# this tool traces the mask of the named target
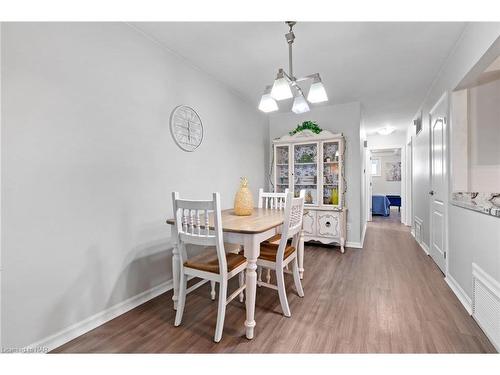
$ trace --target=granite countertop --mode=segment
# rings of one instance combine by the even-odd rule
[[[456,206],[472,210],[486,214],[491,216],[500,217],[500,193],[490,193],[468,192],[453,192],[450,203]]]

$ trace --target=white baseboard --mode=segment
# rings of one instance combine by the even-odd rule
[[[30,345],[26,348],[38,348],[42,347],[46,348],[50,351],[86,333],[115,318],[152,299],[172,289],[174,281],[170,280],[138,294],[105,310],[98,313],[80,322],[74,324],[66,328],[59,332]]]
[[[472,315],[472,301],[471,299],[460,286],[452,276],[448,274],[445,278],[445,280],[448,285],[457,297],[467,311],[469,315]]]
[[[428,245],[427,245],[423,242],[419,243],[420,246],[426,254],[427,255],[429,255],[429,249]]]
[[[367,228],[367,222],[365,222],[364,225],[362,232],[361,241],[361,249],[364,245],[364,241]]]
[[[421,248],[425,253],[427,255],[429,255],[429,249],[427,245],[423,242],[418,242],[418,241],[415,236],[415,233],[412,229],[411,234],[414,238]]]
[[[345,247],[354,248],[359,248],[361,249],[363,247],[361,242],[352,242],[348,241],[345,243]]]

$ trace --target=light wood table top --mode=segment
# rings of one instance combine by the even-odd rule
[[[221,214],[222,218],[222,226],[224,232],[245,233],[250,234],[261,233],[278,226],[282,225],[284,220],[284,210],[279,210],[260,208],[254,208],[252,214],[248,216],[238,216],[234,213],[234,209],[229,209],[223,210]],[[212,213],[209,219],[209,226],[213,228],[214,223]],[[168,219],[167,223],[171,225],[175,224],[175,219]],[[205,220],[201,219],[201,223]]]

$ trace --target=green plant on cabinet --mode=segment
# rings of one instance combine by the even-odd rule
[[[291,135],[293,135],[304,130],[309,130],[316,134],[318,134],[322,132],[322,130],[315,121],[305,121],[301,124],[297,125],[297,127],[293,130],[288,133]]]

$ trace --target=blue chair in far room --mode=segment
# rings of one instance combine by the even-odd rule
[[[401,204],[401,196],[399,195],[386,195],[387,199],[389,200],[391,208],[392,207],[398,207],[398,212],[400,212]]]

